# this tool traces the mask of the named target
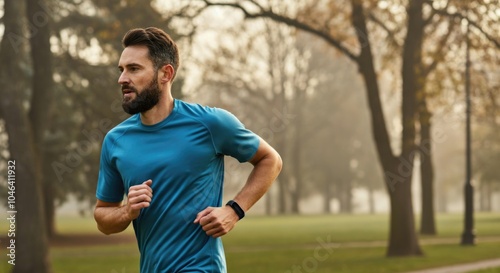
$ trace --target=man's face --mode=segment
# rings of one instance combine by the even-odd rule
[[[148,48],[145,46],[131,46],[124,49],[120,58],[118,66],[121,72],[118,82],[121,86],[123,96],[122,105],[124,111],[132,115],[138,113],[144,112],[149,110],[159,102],[161,94],[161,90],[158,85],[158,71],[155,70],[152,62],[148,57]]]

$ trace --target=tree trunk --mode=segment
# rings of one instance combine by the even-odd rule
[[[390,205],[391,209],[390,220],[390,226],[389,245],[387,251],[387,256],[404,256],[421,255],[422,253],[415,230],[413,203],[411,191],[412,185],[411,181],[412,177],[411,173],[412,169],[402,171],[406,174],[399,176],[398,183],[394,185],[393,190],[390,191]],[[403,165],[399,164],[393,171],[400,174]],[[404,162],[405,158],[401,158],[401,162]]]
[[[329,178],[331,176],[327,176],[329,177],[325,178],[324,185],[324,189],[323,194],[324,198],[323,199],[324,203],[323,204],[323,210],[325,214],[330,214],[332,213],[331,209],[330,202],[332,198],[331,184]]]
[[[405,40],[404,49],[402,74],[403,78],[402,127],[403,127],[401,156],[397,158],[393,155],[381,105],[377,76],[375,71],[364,11],[361,0],[351,0],[352,14],[352,23],[355,29],[361,49],[359,56],[356,60],[365,84],[371,116],[371,123],[378,156],[383,169],[390,198],[391,213],[390,220],[390,232],[387,252],[387,256],[399,256],[422,255],[415,229],[411,189],[411,180],[413,168],[413,160],[412,155],[415,150],[415,111],[416,91],[419,85],[415,63],[421,60],[421,48],[423,33],[422,0],[411,1],[408,11],[408,33]]]
[[[479,197],[480,203],[480,210],[483,211],[488,212],[492,211],[492,206],[491,202],[492,196],[492,190],[491,183],[489,183],[485,181],[481,181],[480,186],[480,199]]]
[[[424,91],[421,91],[419,106],[420,139],[419,149],[421,182],[421,216],[420,233],[424,235],[435,235],[436,233],[435,215],[434,204],[434,174],[432,160],[431,129],[431,114],[427,107]]]
[[[49,125],[51,112],[51,106],[53,86],[53,77],[52,54],[50,48],[50,30],[49,26],[50,20],[50,16],[47,12],[48,8],[48,4],[46,0],[27,0],[27,17],[30,23],[31,36],[30,37],[31,55],[33,62],[33,72],[31,106],[30,108],[29,117],[33,135],[35,152],[35,158],[38,167],[42,168],[43,152],[44,134]],[[44,199],[44,208],[46,220],[45,222],[47,235],[51,237],[55,230],[53,190],[53,180],[48,180],[43,178],[43,172],[41,168],[39,172],[39,177],[42,187],[42,192]]]
[[[293,191],[291,192],[290,197],[290,213],[293,214],[299,214],[300,212],[299,203],[300,205],[300,191],[299,187],[300,187],[298,179],[294,176],[292,179],[292,180],[294,183]]]
[[[296,92],[293,105],[296,118],[294,125],[294,127],[287,131],[293,131],[293,143],[291,146],[291,158],[292,170],[295,183],[294,191],[291,196],[291,212],[294,214],[300,214],[300,209],[299,207],[303,181],[302,176],[302,140],[303,112],[304,108],[303,105],[305,98],[305,90],[299,90],[294,91]]]
[[[290,178],[289,171],[289,167],[285,164],[283,168],[278,177],[279,182],[278,185],[278,206],[277,210],[278,214],[287,214],[287,200],[288,186]],[[277,134],[280,139],[277,143],[276,147],[278,151],[285,162],[286,157],[287,153],[285,149],[286,146],[284,141],[286,140],[285,134],[286,133],[282,132]]]
[[[399,256],[418,255],[422,254],[415,231],[412,197],[412,180],[414,160],[417,151],[415,142],[416,130],[417,91],[423,90],[423,84],[420,70],[421,66],[424,23],[422,11],[423,7],[423,0],[416,0],[410,2],[407,9],[408,19],[407,34],[405,40],[403,51],[402,78],[402,124],[403,122],[401,155],[399,158],[399,163],[396,170],[402,180],[394,188],[390,195],[392,212],[391,215],[391,230],[395,229],[399,226],[406,227],[391,232],[389,245],[387,253],[388,256]]]
[[[375,214],[376,212],[375,208],[374,191],[372,187],[368,187],[368,197],[369,213],[371,214]]]
[[[2,108],[10,113],[4,115],[6,122],[6,126],[9,137],[9,149],[12,159],[16,161],[16,182],[17,220],[17,232],[15,240],[16,244],[16,264],[12,273],[30,273],[35,272],[46,273],[51,272],[49,257],[48,241],[46,235],[42,195],[41,182],[38,176],[40,172],[36,166],[34,147],[26,115],[21,111],[22,107],[20,103],[12,103],[10,107],[6,107],[4,103]],[[13,118],[14,115],[18,115],[17,118]]]
[[[46,221],[45,222],[46,228],[45,228],[49,241],[57,234],[56,230],[55,217],[55,202],[53,186],[52,182],[48,181],[45,181],[43,189],[44,209],[44,213]]]
[[[347,214],[352,213],[352,187],[350,181],[345,179],[340,179],[339,184],[338,201],[339,199],[339,212]]]
[[[443,213],[448,213],[448,207],[447,209],[448,202],[448,198],[446,188],[442,183],[437,185],[438,187],[437,193],[438,197],[437,200],[437,208],[438,212]]]
[[[22,97],[25,92],[22,87],[22,81],[20,77],[24,72],[20,67],[22,60],[21,56],[24,43],[28,41],[23,36],[22,19],[26,13],[23,10],[23,1],[4,1],[4,15],[3,20],[5,29],[0,51],[0,80],[3,87],[0,91],[2,96],[1,105],[2,116],[5,121],[6,130],[8,135],[10,158],[15,161],[15,202],[15,207],[10,209],[17,212],[15,216],[16,222],[15,236],[9,237],[9,244],[14,239],[15,247],[15,264],[12,273],[46,273],[51,272],[48,245],[45,229],[42,192],[41,185],[41,167],[37,158],[33,131],[27,114],[24,110]],[[32,18],[27,18],[31,22]]]
[[[278,214],[286,214],[288,210],[287,202],[289,198],[290,187],[292,174],[291,173],[291,168],[286,165],[285,163],[278,177],[279,181],[278,186]],[[283,159],[283,161],[288,162],[288,138],[287,138],[290,128],[284,124],[279,124],[280,128],[282,125],[284,129],[277,129],[274,134],[277,135],[277,149]],[[273,105],[279,109],[287,109],[288,106],[285,94],[285,81],[280,72],[280,77],[276,80],[276,86],[272,85],[277,89],[273,92],[275,95]],[[272,62],[271,65],[277,65],[281,72],[284,69],[279,57],[277,62]]]

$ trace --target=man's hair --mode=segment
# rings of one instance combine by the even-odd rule
[[[179,64],[179,54],[177,46],[173,40],[167,33],[160,29],[155,27],[148,27],[146,28],[137,28],[129,30],[122,39],[122,44],[124,48],[130,46],[142,45],[147,47],[149,52],[149,56],[156,70],[167,64],[171,64],[174,69],[174,75],[172,79],[175,78]]]

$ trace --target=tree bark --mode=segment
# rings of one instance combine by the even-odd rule
[[[420,234],[427,235],[435,235],[436,232],[434,201],[434,174],[432,160],[431,129],[431,114],[428,109],[424,93],[419,96],[419,112],[420,134],[419,154],[420,158],[421,190],[422,199],[421,206],[421,215]]]
[[[16,189],[15,193],[16,201],[15,205],[16,215],[16,231],[15,238],[9,238],[15,240],[15,264],[12,273],[30,273],[35,272],[46,273],[51,272],[49,257],[48,242],[45,231],[42,190],[40,177],[41,169],[37,158],[33,130],[28,116],[24,109],[22,97],[27,90],[23,90],[21,76],[24,72],[20,67],[22,60],[21,56],[22,48],[27,41],[23,34],[22,19],[26,13],[23,10],[23,1],[4,1],[4,19],[5,33],[1,44],[0,53],[1,62],[0,79],[3,87],[0,91],[2,96],[1,105],[2,116],[5,121],[9,142],[10,159],[15,160],[16,172]]]
[[[415,229],[415,225],[411,190],[412,186],[411,180],[413,176],[409,175],[400,175],[398,182],[393,188],[390,193],[390,205],[391,209],[390,220],[390,226],[389,243],[387,251],[387,256],[407,256],[422,255],[422,252],[418,242],[418,238]],[[403,165],[399,165],[394,167],[394,173],[401,173],[400,171]],[[412,172],[410,168],[402,172]],[[405,162],[405,158],[400,158],[401,162]]]
[[[54,206],[53,181],[44,178],[44,174],[42,168],[42,162],[45,151],[42,149],[44,141],[44,134],[49,125],[51,112],[51,106],[53,86],[53,66],[52,53],[50,47],[50,28],[49,26],[51,18],[47,12],[48,8],[48,0],[28,0],[26,8],[27,16],[30,26],[30,41],[31,55],[33,66],[32,93],[29,116],[34,142],[36,166],[40,167],[39,174],[39,178],[42,184],[42,197],[47,200],[43,201],[44,214],[46,218],[45,222],[47,235],[50,237],[55,233],[55,220],[54,216],[55,210]]]
[[[52,182],[46,181],[44,183],[43,192],[44,208],[45,222],[47,237],[50,241],[57,233],[56,229],[55,214],[56,210],[55,203],[55,198],[53,186]]]

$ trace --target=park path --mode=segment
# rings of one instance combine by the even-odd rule
[[[500,267],[500,258],[494,259],[475,262],[471,263],[455,265],[429,269],[416,271],[406,272],[409,273],[465,273],[482,269]]]

